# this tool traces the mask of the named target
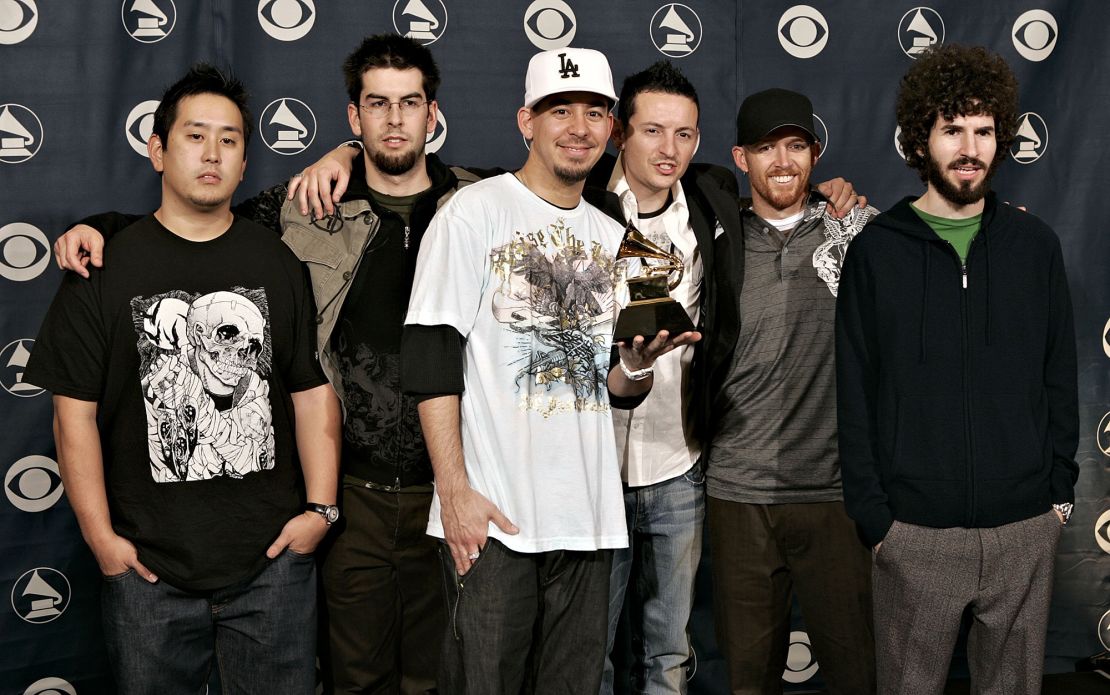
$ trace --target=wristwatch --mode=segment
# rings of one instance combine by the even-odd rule
[[[315,503],[307,503],[304,509],[305,512],[314,512],[319,514],[324,517],[327,525],[330,526],[338,520],[340,515],[337,505],[327,505]]]
[[[1063,524],[1067,524],[1072,514],[1074,505],[1071,503],[1066,502],[1064,503],[1055,503],[1052,505],[1054,510],[1055,510],[1063,517]]]

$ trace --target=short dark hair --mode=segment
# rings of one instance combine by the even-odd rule
[[[700,107],[696,90],[691,82],[670,61],[660,60],[642,71],[628,76],[623,82],[618,104],[618,117],[623,127],[627,127],[631,118],[635,113],[635,97],[644,92],[655,92],[683,96],[692,100],[700,113]]]
[[[946,44],[931,49],[921,54],[902,79],[897,99],[896,112],[897,123],[900,129],[899,142],[907,164],[917,170],[923,180],[927,180],[929,134],[938,117],[953,119],[959,116],[991,115],[995,119],[996,154],[989,166],[994,167],[1006,157],[1015,137],[1018,117],[1018,83],[1011,69],[1000,56],[983,47]]]
[[[164,148],[168,146],[168,133],[176,118],[179,104],[184,98],[201,94],[213,94],[225,97],[234,103],[238,109],[243,121],[244,146],[248,144],[252,133],[252,118],[248,105],[249,96],[244,85],[229,72],[223,71],[207,63],[202,62],[193,65],[183,77],[166,89],[154,114],[153,134],[158,136]]]
[[[357,104],[361,95],[363,74],[369,70],[379,68],[391,68],[400,70],[417,69],[422,73],[424,97],[429,101],[434,101],[440,81],[440,73],[431,52],[427,47],[412,39],[395,34],[377,34],[364,39],[357,49],[346,58],[343,67],[344,78],[350,101]]]

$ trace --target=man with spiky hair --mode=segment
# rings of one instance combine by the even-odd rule
[[[432,471],[414,400],[401,392],[399,381],[400,337],[418,251],[427,225],[438,207],[476,177],[425,152],[425,138],[437,125],[439,70],[428,47],[393,33],[366,37],[344,61],[343,73],[348,99],[345,116],[359,146],[341,145],[332,155],[351,162],[352,171],[341,191],[317,201],[322,178],[312,171],[294,177],[289,189],[310,190],[312,211],[307,201],[287,201],[287,187],[282,183],[235,207],[234,212],[278,232],[308,268],[319,311],[316,342],[322,367],[341,398],[343,410],[341,519],[336,533],[321,550],[326,642],[321,651],[325,688],[341,692],[421,693],[434,689],[439,650],[427,648],[441,639],[445,618],[435,541],[424,534],[432,497]],[[85,264],[100,265],[100,238],[92,229],[80,227],[62,236],[54,246],[61,265],[87,275]],[[117,218],[105,216],[98,224],[121,224]],[[91,252],[82,258],[81,245]]]
[[[839,433],[846,506],[873,553],[873,592],[879,693],[941,694],[964,610],[970,609],[973,619],[968,646],[973,691],[990,695],[1039,694],[1056,545],[1072,508],[1078,434],[1076,354],[1072,311],[1060,242],[1052,230],[1038,218],[997,201],[989,186],[1015,135],[1018,91],[1016,79],[1002,58],[980,47],[945,45],[921,55],[903,79],[896,104],[902,150],[927,187],[923,195],[907,197],[870,223],[849,247],[840,284],[836,323]]]
[[[203,63],[166,90],[156,111],[147,153],[163,184],[160,207],[116,234],[103,252],[109,261],[86,281],[69,272],[43,323],[26,378],[54,393],[55,433],[61,477],[84,536],[104,576],[101,602],[105,639],[117,690],[125,694],[202,692],[214,666],[226,692],[311,693],[315,684],[316,565],[313,553],[334,519],[339,457],[340,404],[315,358],[314,300],[301,263],[275,235],[231,212],[230,200],[244,173],[251,120],[242,84]]]

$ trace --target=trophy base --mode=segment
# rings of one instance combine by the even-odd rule
[[[668,297],[655,299],[632,302],[620,312],[614,332],[613,342],[631,343],[635,336],[639,335],[650,341],[660,330],[667,330],[672,336],[696,330],[685,309],[680,303]]]

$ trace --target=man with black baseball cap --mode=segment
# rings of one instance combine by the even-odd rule
[[[614,313],[614,258],[625,228],[581,198],[586,177],[602,154],[614,121],[610,111],[616,100],[608,61],[598,50],[567,48],[536,54],[529,63],[524,103],[517,113],[518,128],[531,146],[523,168],[473,184],[455,195],[433,218],[420,249],[403,341],[402,385],[423,400],[418,408],[437,483],[427,533],[444,540],[440,550],[450,613],[438,687],[443,693],[517,694],[527,682],[529,692],[597,693],[605,654],[611,549],[628,544],[609,395],[631,398],[649,392],[655,358],[700,336],[695,332],[620,345],[620,368],[609,369]]]
[[[848,244],[877,210],[859,206],[839,220],[823,195],[810,188],[810,176],[821,150],[808,97],[785,89],[771,89],[748,96],[739,108],[734,161],[751,182],[752,206],[740,212],[739,226],[718,237],[715,247],[716,316],[710,335],[709,446],[707,457],[708,524],[713,561],[715,621],[719,643],[728,664],[732,693],[779,693],[789,645],[791,593],[799,597],[811,643],[830,693],[860,695],[874,692],[874,651],[871,621],[869,556],[843,506],[838,456],[833,324],[841,261]]]

